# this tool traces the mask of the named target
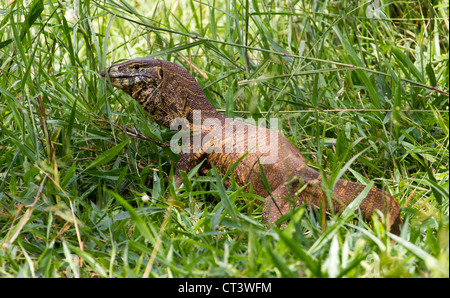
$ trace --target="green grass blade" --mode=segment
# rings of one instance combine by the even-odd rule
[[[320,268],[316,259],[307,252],[303,250],[303,248],[295,241],[287,236],[281,231],[277,229],[276,230],[276,231],[282,241],[289,247],[291,251],[297,255],[300,260],[304,261],[309,269],[313,272],[314,276],[319,277],[321,276],[320,269]]]
[[[425,251],[419,247],[408,241],[402,238],[391,233],[387,232],[390,238],[391,238],[417,257],[425,262],[426,265],[432,270],[436,271],[440,276],[448,278],[449,274],[448,269],[448,265],[446,266],[440,262],[435,258]]]
[[[130,139],[127,139],[119,144],[107,150],[98,156],[85,170],[86,171],[90,169],[98,167],[107,163],[113,159],[116,155],[120,153],[125,146],[130,142]]]
[[[341,215],[341,219],[342,217],[345,222],[350,216],[356,215],[355,214],[361,203],[367,196],[374,184],[374,182],[370,181],[368,185],[361,192],[344,210]]]
[[[226,192],[222,179],[217,169],[213,164],[211,170],[213,175],[216,179],[216,185],[218,189],[222,204],[227,212],[232,218],[235,222],[237,219],[237,214],[235,210],[234,206],[230,199],[230,198]]]
[[[137,228],[147,241],[153,245],[155,244],[155,239],[146,223],[144,221],[130,204],[118,194],[110,190],[106,189],[105,190],[105,191],[115,198],[125,209],[130,215],[136,225]]]

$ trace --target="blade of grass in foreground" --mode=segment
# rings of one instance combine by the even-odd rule
[[[280,238],[291,250],[294,253],[302,260],[306,263],[307,267],[313,272],[315,276],[319,277],[320,275],[320,268],[316,259],[307,252],[303,250],[303,248],[296,242],[291,238],[286,236],[283,232],[277,229],[276,230],[276,231]]]
[[[230,198],[227,194],[220,175],[217,169],[213,165],[211,170],[213,174],[216,178],[216,183],[219,193],[220,197],[225,208],[225,209],[231,217],[235,220],[237,219],[237,215],[234,209],[233,203],[231,202]]]
[[[121,143],[114,147],[107,150],[98,156],[85,170],[85,171],[105,164],[114,158],[123,148],[130,140],[129,138]]]
[[[134,222],[135,222],[136,226],[145,239],[153,245],[155,244],[155,239],[146,223],[144,221],[138,214],[130,204],[118,194],[110,190],[106,189],[105,189],[107,193],[108,193],[114,197],[125,209],[130,215]]]
[[[420,259],[424,261],[428,268],[437,272],[443,277],[449,277],[448,266],[448,261],[447,264],[447,268],[443,268],[446,266],[442,264],[435,258],[419,247],[408,241],[404,239],[389,232],[387,232],[388,236],[398,243],[404,247],[413,254]]]

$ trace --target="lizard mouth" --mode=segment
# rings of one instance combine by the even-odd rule
[[[100,75],[105,78],[108,76],[112,86],[122,89],[126,86],[130,84],[130,79],[134,77],[127,74],[120,73],[113,71],[111,71],[111,67],[108,71],[108,75],[107,75],[105,70],[101,71]]]
[[[123,90],[126,88],[130,87],[138,82],[144,81],[150,83],[158,78],[155,74],[157,69],[159,69],[159,76],[162,80],[161,61],[156,59],[136,59],[112,65],[108,68],[100,72],[100,75],[105,78],[108,77],[112,85],[113,86]]]
[[[112,86],[122,89],[127,86],[133,85],[136,81],[145,81],[151,79],[152,79],[152,77],[144,73],[123,73],[119,71],[111,70],[112,66],[108,71],[108,76]],[[106,73],[103,69],[100,73],[101,76],[106,78]]]

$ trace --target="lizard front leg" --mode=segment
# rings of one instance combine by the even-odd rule
[[[180,159],[176,167],[174,177],[177,189],[181,186],[182,182],[180,171],[184,171],[188,174],[193,168],[205,158],[205,154],[199,153],[183,153],[180,155]]]

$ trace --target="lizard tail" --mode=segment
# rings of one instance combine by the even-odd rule
[[[391,231],[398,235],[400,231],[400,227],[403,223],[400,214],[400,205],[392,196],[378,188],[372,187],[367,195],[360,204],[360,208],[362,215],[365,220],[370,220],[376,210],[380,210],[385,216],[386,220],[388,220]],[[347,206],[364,190],[365,186],[359,183],[342,180],[341,179],[337,181],[333,192],[334,192],[336,202],[334,208],[338,212],[343,210]]]

